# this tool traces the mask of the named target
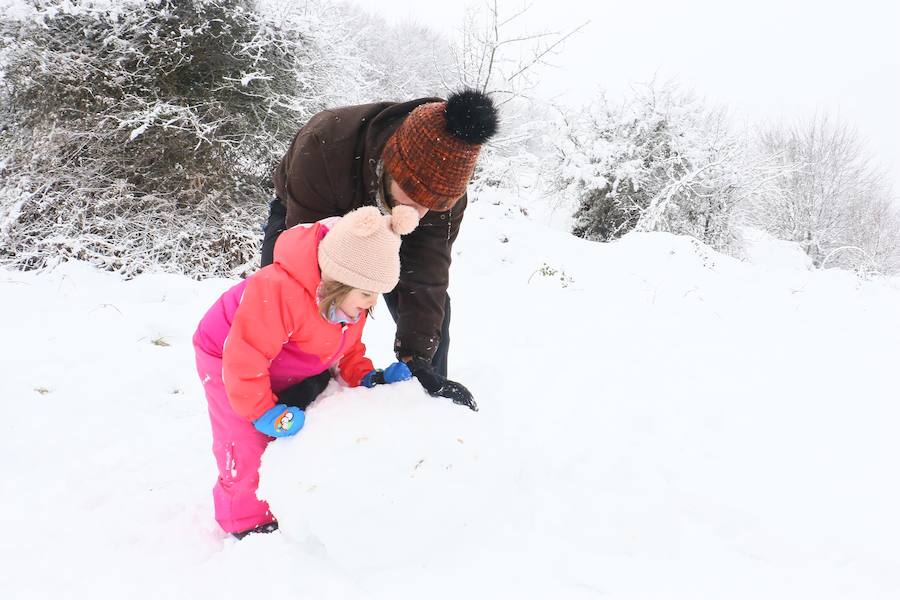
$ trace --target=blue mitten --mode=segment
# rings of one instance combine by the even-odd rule
[[[388,366],[384,371],[384,379],[387,384],[408,380],[412,378],[412,373],[406,363],[402,362],[396,362]]]
[[[408,366],[402,362],[397,362],[390,365],[384,370],[377,369],[370,372],[363,378],[361,384],[370,388],[380,384],[389,384],[407,380],[411,378],[412,374]]]
[[[290,407],[283,404],[277,404],[254,421],[253,424],[257,430],[264,434],[274,437],[286,437],[294,435],[302,428],[305,420],[305,415],[304,411],[296,407]]]

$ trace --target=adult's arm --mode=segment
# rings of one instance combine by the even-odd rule
[[[316,115],[298,132],[282,162],[277,167],[273,177],[277,195],[286,209],[285,228],[290,228],[300,223],[312,223],[328,217],[340,214],[334,202],[334,189],[328,177],[325,161],[323,142],[317,131],[326,119],[332,118],[329,110]]]
[[[446,295],[449,284],[449,270],[452,258],[451,254],[453,245],[458,235],[467,202],[465,195],[451,210],[444,212],[429,212],[412,233],[404,237],[401,246],[401,272],[397,290],[397,329],[395,341],[395,350],[398,357],[418,356],[430,360],[433,356],[440,342]]]

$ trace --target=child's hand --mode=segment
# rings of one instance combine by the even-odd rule
[[[261,433],[274,437],[286,437],[294,435],[302,428],[305,420],[305,415],[304,411],[296,407],[290,407],[283,404],[277,404],[254,421],[253,424]]]
[[[331,373],[327,370],[317,375],[309,377],[300,382],[281,391],[276,393],[279,403],[284,405],[296,407],[305,411],[307,408],[328,385],[331,378]]]
[[[383,373],[385,383],[394,383],[411,379],[412,374],[406,363],[400,362],[395,362],[388,366]]]
[[[411,378],[412,374],[408,366],[402,362],[395,362],[389,366],[384,370],[377,369],[372,371],[365,376],[362,381],[362,385],[370,388],[380,384],[389,384],[407,380]]]

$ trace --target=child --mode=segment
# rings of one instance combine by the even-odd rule
[[[203,317],[193,338],[198,371],[207,397],[219,476],[213,492],[216,519],[223,529],[240,539],[248,533],[274,531],[278,525],[266,502],[256,498],[262,452],[273,438],[295,435],[304,424],[305,409],[327,385],[333,365],[347,386],[373,385],[410,379],[411,373],[404,363],[395,363],[383,371],[375,370],[360,339],[366,318],[380,293],[390,292],[398,283],[400,236],[411,232],[418,223],[418,215],[412,207],[396,206],[390,216],[383,216],[376,207],[362,207],[340,218],[334,217],[309,225],[298,225],[281,234],[275,248],[274,262],[225,292]]]

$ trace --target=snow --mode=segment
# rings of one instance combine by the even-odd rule
[[[300,435],[271,443],[263,459],[261,491],[282,524],[278,533],[236,541],[222,534],[212,517],[211,488],[216,478],[206,409],[189,342],[200,315],[232,281],[195,281],[173,275],[144,275],[128,282],[80,263],[66,263],[45,274],[0,271],[0,362],[0,449],[3,459],[0,594],[4,598],[90,597],[95,598],[438,598],[478,597],[651,598],[897,598],[900,594],[898,457],[896,357],[900,356],[900,280],[862,280],[842,270],[814,271],[797,262],[772,264],[772,248],[742,263],[687,238],[658,233],[632,234],[613,244],[590,243],[566,234],[532,209],[527,217],[508,197],[484,192],[472,203],[454,252],[451,375],[475,392],[479,413],[425,395],[415,381],[369,389],[342,389],[334,383],[310,409]],[[391,360],[392,324],[383,304],[365,334],[372,357],[383,367]]]
[[[144,133],[151,123],[146,122],[131,131],[129,137],[129,141],[132,141]]]
[[[769,269],[791,269],[810,270],[814,268],[812,261],[798,243],[784,240],[778,240],[768,233],[762,230],[750,227],[744,227],[739,230],[742,240],[742,249],[747,259],[755,265],[763,266]]]
[[[241,85],[245,87],[249,85],[252,81],[257,80],[271,80],[271,77],[267,76],[262,72],[254,72],[252,73],[242,73],[242,77],[240,79]]]

